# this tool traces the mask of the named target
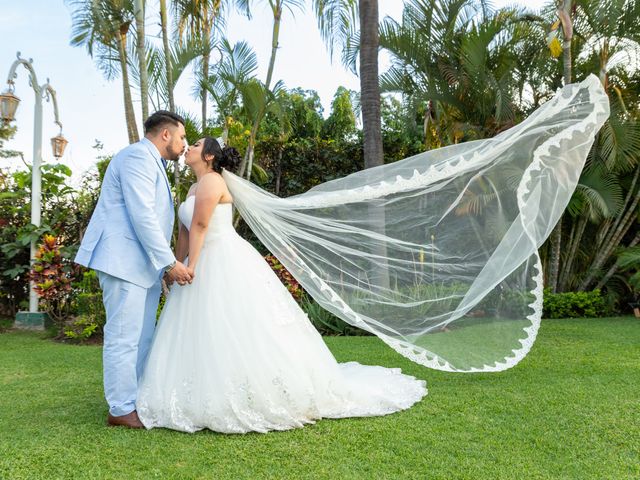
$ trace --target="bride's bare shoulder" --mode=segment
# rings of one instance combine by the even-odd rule
[[[198,192],[202,191],[202,193],[213,194],[217,193],[222,194],[227,191],[226,183],[221,175],[215,172],[211,172],[202,176],[198,183]]]

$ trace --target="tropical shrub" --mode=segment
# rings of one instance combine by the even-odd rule
[[[323,308],[321,306],[306,295],[302,298],[301,306],[314,326],[320,334],[333,336],[340,335],[369,335],[369,333],[351,325],[342,320]]]
[[[43,241],[35,255],[36,259],[29,274],[29,279],[35,283],[35,290],[40,298],[44,309],[56,324],[62,324],[68,315],[71,299],[72,268],[69,262],[63,257],[56,237],[48,234],[43,236]]]
[[[97,322],[89,316],[82,315],[77,317],[69,324],[65,326],[63,331],[66,338],[72,340],[81,342],[87,340],[95,334],[100,329]]]
[[[546,289],[544,293],[543,312],[543,317],[552,319],[565,318],[596,317],[604,316],[608,314],[604,299],[598,289],[588,292],[578,292],[552,293],[550,289]]]
[[[14,317],[18,310],[27,308],[29,292],[28,288],[30,245],[32,241],[40,241],[45,234],[53,235],[61,246],[60,251],[66,266],[70,264],[78,244],[81,231],[88,222],[88,217],[93,209],[93,190],[90,185],[84,185],[80,192],[66,185],[72,171],[63,164],[43,164],[42,169],[42,212],[41,225],[37,227],[30,223],[31,216],[30,203],[31,170],[27,168],[14,171],[0,170],[0,276],[0,315]]]
[[[96,272],[92,270],[87,270],[83,272],[81,281],[73,283],[73,303],[72,308],[75,315],[63,328],[64,337],[71,340],[84,341],[94,336],[101,336],[106,319],[106,315],[102,300],[102,295]]]
[[[286,269],[275,256],[269,254],[264,257],[267,262],[274,272],[296,301],[296,302],[300,303],[304,294],[304,291],[301,286],[297,281]]]

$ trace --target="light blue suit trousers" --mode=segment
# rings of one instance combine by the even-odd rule
[[[102,272],[97,272],[103,293],[103,300],[108,320],[104,328],[103,363],[104,367],[104,390],[110,413],[115,416],[125,415],[135,410],[138,382],[142,375],[154,333],[157,308],[161,291],[161,276],[151,288],[145,288]]]

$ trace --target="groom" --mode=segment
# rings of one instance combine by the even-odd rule
[[[145,137],[139,142],[128,146],[115,155],[106,170],[99,199],[74,262],[97,271],[102,291],[107,320],[104,329],[103,363],[105,396],[109,406],[107,424],[143,428],[136,412],[136,392],[155,329],[156,315],[161,289],[161,280],[165,271],[169,281],[183,284],[192,282],[193,271],[177,261],[170,247],[174,218],[174,207],[166,171],[166,160],[177,160],[185,147],[185,123],[182,117],[167,111],[157,111],[144,122]]]

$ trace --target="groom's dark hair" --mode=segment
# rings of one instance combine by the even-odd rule
[[[179,126],[179,124],[185,125],[185,120],[181,116],[166,110],[160,110],[150,115],[144,123],[144,129],[145,135],[150,133],[150,134],[154,135],[160,132],[160,130],[170,124],[170,125]]]

